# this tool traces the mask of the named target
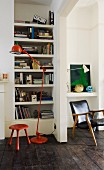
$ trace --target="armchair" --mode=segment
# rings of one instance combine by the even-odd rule
[[[104,126],[104,118],[98,119],[97,117],[95,120],[94,116],[96,112],[101,112],[99,113],[103,112],[103,117],[104,115],[104,110],[90,110],[88,103],[86,100],[81,100],[79,101],[71,101],[70,104],[73,118],[74,122],[72,133],[73,138],[74,136],[76,126],[77,127],[83,129],[89,129],[90,131],[95,144],[97,146],[96,138],[95,137],[94,132],[94,128],[98,127],[99,126]]]

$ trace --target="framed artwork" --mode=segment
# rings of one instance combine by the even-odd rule
[[[71,91],[72,93],[74,90],[76,85],[83,85],[84,89],[83,91],[85,92],[86,91],[86,87],[91,85],[90,72],[90,65],[86,64],[71,64],[70,67],[70,77]]]

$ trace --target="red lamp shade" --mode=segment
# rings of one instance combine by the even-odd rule
[[[14,45],[12,48],[11,53],[14,54],[20,54],[24,51],[23,50],[19,45]]]

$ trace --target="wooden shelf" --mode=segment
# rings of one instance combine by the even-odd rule
[[[75,92],[69,92],[68,94],[67,92],[67,97],[97,97],[97,93],[95,92],[90,92],[92,93],[87,92],[83,92],[79,93]]]

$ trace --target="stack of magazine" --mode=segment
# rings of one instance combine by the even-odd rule
[[[54,118],[54,115],[52,110],[41,110],[41,113],[40,114],[42,119],[47,119]]]

